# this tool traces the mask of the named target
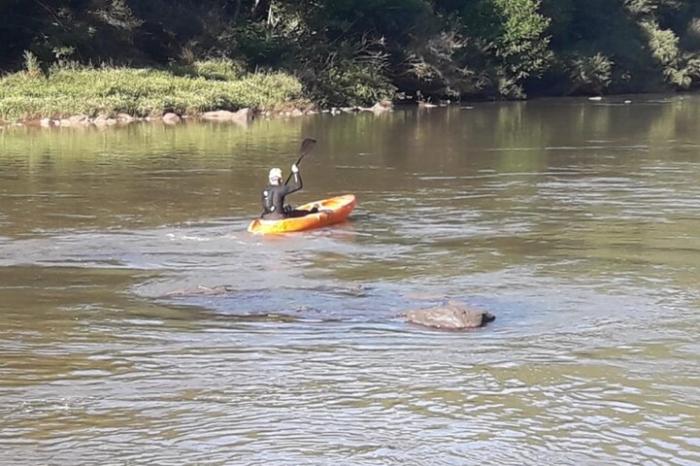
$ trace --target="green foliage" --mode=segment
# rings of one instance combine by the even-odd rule
[[[321,71],[313,80],[309,80],[309,93],[315,100],[325,106],[362,105],[370,105],[384,99],[392,99],[396,90],[384,72],[384,64],[378,58],[349,58],[336,60],[324,67]]]
[[[40,63],[36,55],[29,51],[25,51],[23,55],[24,59],[24,64],[27,75],[32,78],[37,78],[42,75],[42,71]]]
[[[231,81],[239,79],[245,74],[245,69],[244,65],[227,58],[217,58],[215,59],[211,59],[199,61],[195,61],[192,66],[193,70],[196,75],[206,79],[227,81]]]
[[[641,27],[647,35],[650,49],[654,58],[663,65],[670,65],[677,60],[679,53],[678,44],[679,40],[672,30],[661,30],[656,22],[648,21],[641,22]]]
[[[474,67],[483,67],[482,76],[487,88],[491,88],[496,94],[506,97],[520,98],[524,96],[523,83],[529,78],[540,76],[551,64],[553,56],[549,48],[550,37],[545,33],[551,21],[539,13],[540,0],[480,0],[475,3],[470,2],[461,10],[461,17],[465,27],[463,35],[473,37],[472,41],[479,51],[470,55],[479,57],[476,62],[467,63]]]
[[[108,0],[103,6],[98,8],[94,13],[96,16],[110,26],[131,31],[137,28],[143,24],[143,21],[135,16],[131,9],[125,0]]]
[[[692,14],[692,0],[559,0],[543,0],[543,13],[552,18],[552,48],[559,62],[566,63],[569,72],[556,77],[557,82],[564,80],[570,81],[569,86],[561,86],[564,92],[577,89],[580,83],[574,79],[577,74],[574,69],[586,63],[572,63],[571,57],[592,57],[599,53],[614,61],[609,84],[604,85],[611,92],[663,91],[669,89],[669,84],[678,87],[674,82],[688,84],[687,78],[681,78],[674,70],[686,73],[688,61],[693,58],[687,56],[690,39],[684,39]],[[580,92],[593,92],[590,88]]]
[[[691,87],[694,81],[700,79],[700,56],[689,53],[683,53],[679,47],[679,39],[672,30],[665,29],[661,29],[658,24],[652,21],[643,21],[641,25],[648,38],[649,47],[655,60],[662,66],[663,74],[667,81],[674,86],[681,89],[687,89]]]
[[[536,92],[626,92],[698,86],[697,62],[700,52],[700,2],[693,0],[217,0],[202,2],[191,0],[45,0],[38,2],[8,0],[0,5],[4,25],[0,29],[0,70],[17,71],[23,67],[23,51],[30,50],[43,68],[107,63],[114,67],[159,68],[170,67],[178,76],[226,82],[242,79],[246,70],[279,70],[299,77],[306,92],[321,104],[335,105],[357,104],[391,96],[395,90],[438,97],[476,95],[492,97],[519,97]]]
[[[572,93],[601,94],[611,84],[612,76],[613,60],[600,53],[590,56],[577,56],[572,59],[569,68],[569,74],[572,84]]]
[[[267,26],[263,24],[249,24],[227,32],[226,36],[229,42],[229,47],[234,48],[254,66],[279,68],[283,66],[296,56],[299,57],[298,42],[299,38],[284,30],[284,24],[273,28]]]
[[[625,7],[631,14],[636,15],[649,15],[655,12],[658,6],[656,0],[625,0],[624,3]]]
[[[495,41],[496,55],[505,59],[510,73],[515,80],[521,80],[532,75],[536,75],[545,70],[552,53],[548,50],[549,38],[544,35],[550,21],[538,13],[539,2],[535,0],[494,0],[494,4],[497,8],[502,21],[503,32]]]
[[[475,61],[469,53],[474,51],[464,37],[455,31],[448,31],[434,37],[422,44],[416,46],[406,57],[406,68],[404,72],[405,77],[415,80],[413,86],[421,91],[444,95],[454,99],[463,95],[474,94],[482,90],[487,82],[484,78],[471,68]]]

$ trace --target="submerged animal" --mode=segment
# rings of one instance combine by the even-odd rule
[[[408,311],[405,315],[408,322],[423,326],[441,329],[460,330],[481,327],[494,320],[495,316],[485,311],[469,307],[462,303],[451,301],[446,305],[426,309],[414,310]]]
[[[161,297],[183,297],[206,296],[219,296],[235,292],[233,287],[226,285],[212,287],[208,287],[203,285],[199,285],[195,288],[179,289],[166,293]]]

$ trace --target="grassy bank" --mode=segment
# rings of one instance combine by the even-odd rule
[[[183,114],[195,114],[212,110],[236,110],[241,108],[270,109],[303,104],[302,85],[295,77],[284,73],[241,73],[234,63],[226,61],[198,62],[191,66],[164,70],[121,68],[54,67],[46,74],[32,69],[4,76],[0,80],[0,119],[7,121],[36,119],[44,117],[63,117],[81,114],[89,116],[112,115],[123,112],[138,117],[162,115],[165,111]]]

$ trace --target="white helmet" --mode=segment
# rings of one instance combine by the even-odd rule
[[[280,168],[272,168],[269,172],[269,176],[268,176],[270,184],[274,184],[278,181],[281,181],[282,177],[282,172]]]

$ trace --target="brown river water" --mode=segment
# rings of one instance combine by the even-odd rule
[[[478,104],[426,110],[398,109],[390,114],[330,115],[257,122],[248,127],[190,124],[172,128],[154,124],[105,130],[0,130],[0,464],[413,465],[510,464],[700,465],[700,96],[616,98],[595,102],[571,99]],[[250,236],[244,228],[259,211],[259,194],[271,165],[289,169],[300,141],[307,135],[319,139],[315,151],[301,163],[306,188],[289,199],[297,203],[353,192],[360,202],[349,222],[332,228],[275,238]],[[463,333],[426,330],[402,322],[402,311],[436,304],[452,298],[490,310],[498,319],[487,327]]]

